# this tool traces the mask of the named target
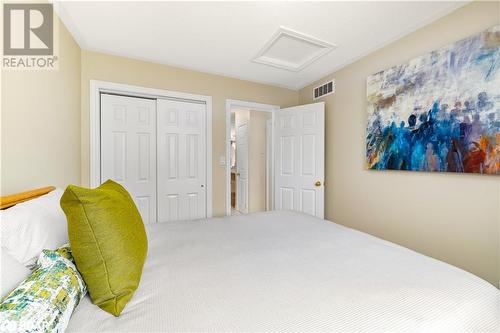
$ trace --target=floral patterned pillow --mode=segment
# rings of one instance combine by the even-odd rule
[[[87,291],[85,283],[76,268],[69,246],[66,245],[56,250],[44,250],[38,259],[37,266],[33,273],[8,295],[0,304],[0,332],[63,332],[67,326],[73,311]]]

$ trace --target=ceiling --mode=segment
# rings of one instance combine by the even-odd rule
[[[55,1],[55,8],[64,23],[82,48],[132,58],[283,87],[298,89],[427,24],[443,16],[466,3],[461,1],[379,2],[374,1],[360,2],[157,2],[138,1],[134,2],[111,1],[107,2],[63,2]],[[271,66],[254,61],[281,29],[280,27],[305,35],[313,39],[334,46],[315,60],[298,70],[292,70]],[[301,53],[299,47],[294,45],[296,53],[289,55],[287,61],[312,52],[305,50]]]

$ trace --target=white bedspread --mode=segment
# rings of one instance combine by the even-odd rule
[[[415,332],[499,332],[500,292],[486,281],[455,267],[369,235],[326,221],[293,212],[269,212],[242,216],[196,221],[156,224],[148,227],[149,252],[139,288],[119,318],[113,317],[92,304],[87,296],[77,308],[70,322],[67,332],[99,332],[216,331],[220,332],[259,331]]]

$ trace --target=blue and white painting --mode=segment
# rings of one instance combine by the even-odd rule
[[[368,169],[493,174],[500,175],[500,25],[405,63],[367,77],[368,116],[366,151],[366,160]]]

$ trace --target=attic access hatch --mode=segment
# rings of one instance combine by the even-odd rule
[[[253,60],[254,62],[292,71],[297,72],[301,70],[329,52],[336,48],[336,45],[286,28],[280,27],[276,33],[272,37]]]

